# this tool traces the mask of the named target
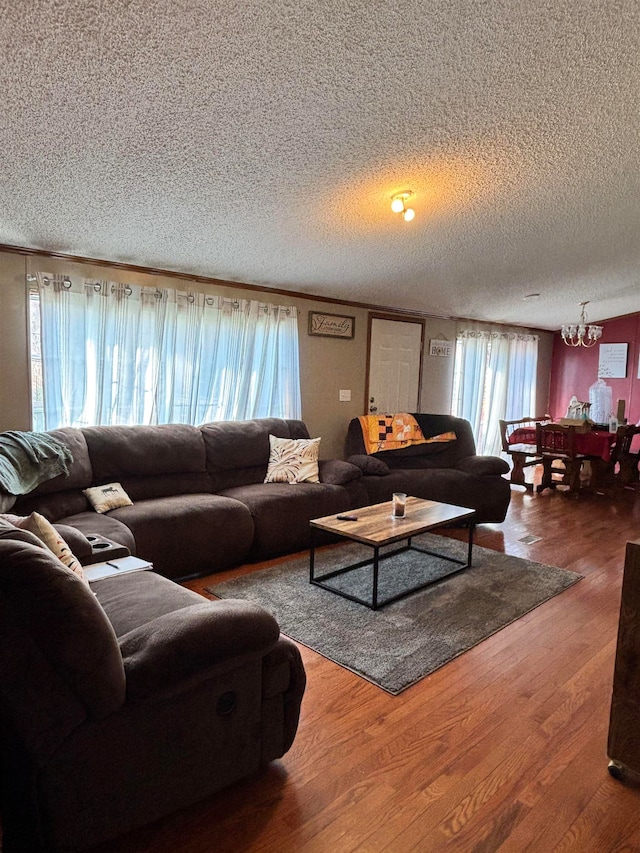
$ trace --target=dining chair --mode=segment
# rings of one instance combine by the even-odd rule
[[[518,429],[534,431],[536,423],[551,421],[550,415],[546,414],[538,417],[528,417],[515,420],[499,420],[499,424],[502,450],[505,455],[512,456],[512,469],[510,477],[511,484],[524,486],[529,491],[533,490],[533,484],[525,480],[524,468],[539,465],[542,460],[538,457],[535,442],[525,441],[514,443],[511,437]]]
[[[538,493],[547,488],[553,489],[560,484],[569,484],[569,494],[578,494],[580,487],[580,473],[582,464],[588,457],[583,454],[577,453],[575,449],[575,439],[576,427],[571,425],[562,425],[554,423],[541,424],[536,425],[536,448],[538,457],[542,459],[543,473],[541,482],[537,487]],[[561,462],[564,467],[560,470],[553,467],[553,462]],[[554,475],[559,478],[554,480]]]
[[[620,486],[627,487],[638,483],[640,478],[638,466],[640,459],[640,449],[634,441],[635,436],[640,435],[640,425],[626,425],[619,428],[614,449],[614,455],[618,465],[616,477]]]
[[[597,486],[598,490],[612,497],[626,489],[635,487],[639,482],[638,464],[640,459],[640,453],[637,446],[639,442],[633,440],[640,434],[640,426],[623,424],[619,427],[616,433],[615,442],[612,447],[610,458],[607,462],[600,465],[600,473]]]

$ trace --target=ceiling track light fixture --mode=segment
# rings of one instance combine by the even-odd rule
[[[587,325],[587,321],[585,307],[590,302],[586,301],[580,303],[581,309],[580,320],[578,324],[563,324],[561,331],[562,339],[566,345],[574,347],[582,346],[587,348],[594,346],[602,334],[603,327],[596,325]]]
[[[411,190],[400,192],[392,195],[391,208],[394,213],[401,213],[402,217],[405,221],[410,221],[414,219],[415,215],[414,209],[406,206],[409,198],[415,194]]]

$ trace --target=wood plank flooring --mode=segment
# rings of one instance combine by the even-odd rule
[[[502,525],[479,525],[475,542],[486,547],[583,573],[584,580],[485,641],[395,698],[302,646],[308,681],[298,736],[289,754],[266,770],[207,801],[136,832],[108,847],[121,853],[196,853],[252,851],[263,853],[407,853],[414,850],[429,853],[601,853],[640,851],[640,790],[626,788],[608,775],[606,745],[625,542],[640,537],[640,492],[626,491],[614,498],[595,495],[567,498],[559,492],[528,493],[514,486],[508,518]],[[218,580],[266,566],[262,563],[188,583],[199,592]]]

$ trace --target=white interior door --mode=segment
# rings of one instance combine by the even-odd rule
[[[418,322],[392,320],[372,318],[371,325],[369,365],[368,413],[379,413],[418,412],[420,385],[420,367],[422,354],[423,324]]]

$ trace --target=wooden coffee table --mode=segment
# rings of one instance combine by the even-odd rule
[[[310,569],[310,583],[375,610],[471,567],[475,511],[469,508],[408,496],[404,518],[393,518],[391,501],[347,511],[339,515],[355,516],[357,520],[340,520],[335,514],[311,520]],[[379,561],[409,550],[413,550],[449,561],[460,566],[440,578],[412,587],[382,601],[378,597]],[[366,545],[373,548],[373,557],[315,577],[315,530],[323,530]],[[468,552],[466,561],[457,559],[412,545],[412,537],[444,525],[464,520],[468,521]],[[366,600],[338,589],[326,583],[329,579],[368,565],[373,567],[371,600]],[[406,540],[405,546],[380,554],[380,548]]]

